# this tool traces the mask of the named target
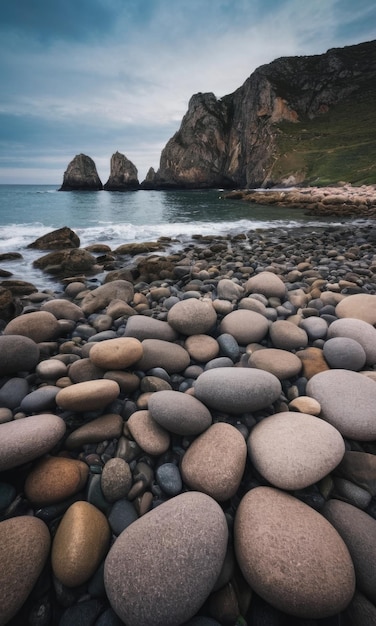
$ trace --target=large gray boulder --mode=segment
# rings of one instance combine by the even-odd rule
[[[88,155],[80,154],[75,156],[73,160],[69,164],[66,171],[64,173],[63,183],[59,190],[60,191],[95,191],[104,189],[102,183],[98,175],[95,163]]]

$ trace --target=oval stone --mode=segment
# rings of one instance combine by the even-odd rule
[[[220,324],[219,329],[220,333],[227,333],[233,336],[240,345],[246,345],[250,343],[261,341],[267,333],[269,326],[268,320],[262,314],[246,309],[238,309],[225,316]]]
[[[138,339],[131,337],[121,337],[98,342],[90,349],[90,359],[96,366],[105,370],[112,370],[125,369],[132,365],[142,358],[143,352],[142,344]]]
[[[118,397],[120,390],[118,383],[112,380],[101,379],[74,384],[62,389],[58,393],[56,397],[56,404],[65,410],[82,411],[87,411],[98,410],[103,408]]]
[[[38,363],[40,352],[38,345],[31,339],[27,337],[19,335],[13,335],[9,336],[3,335],[0,338],[0,375],[4,376],[23,371],[32,371]]]
[[[132,473],[129,465],[123,458],[110,458],[104,466],[101,476],[101,486],[103,494],[108,502],[114,502],[122,498],[126,497],[132,485]]]
[[[265,418],[252,429],[247,443],[250,459],[256,468],[273,486],[288,490],[302,489],[318,481],[332,471],[341,461],[345,452],[345,445],[341,434],[332,426],[326,422],[309,414],[289,412],[281,412]]]
[[[26,414],[38,413],[47,411],[56,407],[55,397],[59,391],[59,388],[53,385],[42,385],[42,386],[26,395],[22,400],[20,406],[20,410]]]
[[[178,626],[184,623],[197,612],[209,595],[218,577],[226,554],[228,530],[224,513],[216,501],[202,493],[188,492],[174,497],[132,523],[118,537],[106,558],[104,574],[106,590],[111,606],[120,618],[129,626]]]
[[[226,501],[234,496],[240,484],[244,472],[247,454],[247,447],[243,436],[234,426],[221,422],[214,424],[192,442],[182,459],[181,470],[183,480],[191,489],[204,492],[218,501]]]
[[[372,325],[376,324],[376,296],[371,294],[355,294],[348,296],[336,305],[336,315],[340,318],[354,318],[362,320]]]
[[[348,337],[358,342],[363,348],[366,354],[366,360],[367,364],[372,365],[376,363],[376,329],[370,324],[365,321],[351,318],[346,318],[342,319],[336,320],[329,326],[327,337],[327,339],[338,337]]]
[[[59,323],[54,315],[47,311],[36,311],[16,317],[8,323],[4,330],[4,335],[22,335],[28,337],[37,343],[39,343],[52,340],[58,337],[60,333],[60,327]]]
[[[168,324],[178,332],[184,335],[194,335],[207,333],[213,326],[216,322],[217,318],[217,314],[210,300],[198,300],[195,298],[190,298],[176,303],[169,311],[167,317]]]
[[[86,484],[89,472],[89,468],[87,464],[79,460],[62,457],[48,457],[43,459],[31,470],[26,479],[24,488],[25,494],[29,501],[33,504],[42,507],[65,500],[82,489]]]
[[[146,371],[158,367],[165,369],[170,374],[177,373],[185,370],[190,363],[190,357],[187,351],[179,345],[171,342],[155,339],[147,339],[142,341],[143,351],[143,357],[134,366],[138,369]]]
[[[45,523],[36,517],[28,516],[18,516],[0,522],[0,603],[1,609],[0,622],[1,626],[7,624],[23,605],[30,593],[42,571],[49,554],[50,546],[50,533]]]
[[[192,335],[187,338],[185,342],[185,348],[193,359],[200,362],[206,362],[214,358],[218,355],[219,351],[219,346],[217,341],[213,337],[206,335],[200,334],[202,335]]]
[[[296,355],[288,351],[272,348],[256,350],[250,357],[248,363],[253,367],[267,371],[273,374],[281,380],[293,377],[299,374],[302,367],[302,362]]]
[[[324,356],[331,368],[335,368],[348,369],[354,371],[358,371],[363,368],[366,362],[366,355],[365,351],[359,342],[347,337],[334,337],[325,342],[323,349]]]
[[[109,439],[118,438],[121,436],[123,427],[123,418],[118,414],[109,413],[101,416],[81,426],[72,432],[65,441],[65,445],[68,450],[73,450],[81,447],[87,444],[100,442]]]
[[[286,293],[286,287],[281,278],[272,272],[263,271],[248,279],[245,285],[245,290],[247,294],[252,293],[258,293],[268,297],[276,297],[284,300]]]
[[[59,581],[68,587],[76,587],[86,582],[95,572],[106,553],[108,548],[111,534],[109,525],[104,514],[87,501],[78,501],[71,505],[64,515],[59,525],[53,541],[51,556],[52,567],[54,574]]]
[[[180,435],[196,435],[201,433],[211,425],[212,421],[212,417],[207,407],[195,397],[181,392],[166,390],[162,390],[151,395],[148,405],[151,417],[161,426],[168,431]]]
[[[60,417],[50,414],[39,414],[22,419],[10,421],[0,425],[0,471],[13,468],[26,463],[50,451],[65,433],[66,428],[65,423]]]
[[[170,434],[158,423],[153,418],[149,410],[142,410],[136,411],[128,418],[127,426],[133,438],[143,451],[151,455],[158,455],[162,454],[168,450],[170,443]]]
[[[317,374],[308,381],[306,391],[308,395],[316,399],[321,404],[321,417],[333,425],[345,437],[361,441],[373,441],[376,437],[376,421],[375,416],[376,394],[376,385],[371,379],[359,373],[341,369],[336,369]]]
[[[222,412],[224,411],[233,414],[256,411],[270,405],[278,399],[281,393],[281,384],[277,377],[265,371],[251,368],[216,368],[206,371],[198,377],[194,383],[194,389],[195,397],[209,407]]]
[[[157,339],[165,341],[175,341],[179,334],[166,322],[145,316],[141,315],[136,315],[129,318],[126,325],[124,336],[129,337],[134,337],[141,341],[145,339]]]
[[[323,516],[307,505],[286,493],[270,487],[257,487],[246,494],[241,501],[236,513],[234,529],[234,542],[238,562],[244,576],[251,588],[274,607],[288,614],[304,618],[319,619],[340,613],[350,602],[355,590],[355,578],[353,564],[347,547],[335,529]]]
[[[271,324],[269,332],[273,345],[276,348],[287,350],[293,350],[306,347],[308,343],[308,337],[306,331],[292,322],[284,320],[277,320]]]
[[[66,319],[70,320],[77,321],[84,317],[83,312],[79,306],[67,299],[60,298],[56,298],[48,301],[41,305],[41,310],[50,312],[54,315],[56,319]]]

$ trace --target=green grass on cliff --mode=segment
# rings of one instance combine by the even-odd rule
[[[292,174],[301,173],[302,182],[313,185],[322,186],[344,181],[357,185],[376,183],[376,123],[375,110],[376,90],[371,88],[368,93],[357,94],[349,100],[332,107],[329,112],[311,120],[306,120],[296,123],[284,122],[276,125],[276,141],[278,156],[273,166],[271,176],[275,180],[280,180]]]

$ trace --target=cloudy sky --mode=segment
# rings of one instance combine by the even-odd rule
[[[200,91],[213,92],[220,97],[237,89],[257,67],[281,56],[321,54],[329,49],[376,39],[376,5],[374,0],[202,0],[8,0],[2,3],[0,25],[0,183],[36,183],[61,184],[64,171],[75,154],[84,153],[93,158],[103,183],[108,179],[111,155],[119,149],[137,166],[141,182],[150,166],[158,168],[161,150],[179,126],[191,96]]]

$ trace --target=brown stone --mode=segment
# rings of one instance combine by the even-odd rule
[[[113,502],[122,498],[126,497],[132,485],[132,473],[128,463],[123,458],[110,458],[104,466],[101,476],[101,487],[104,496],[108,502]]]
[[[147,454],[156,455],[162,454],[168,450],[170,443],[170,434],[154,420],[148,410],[141,410],[133,413],[127,421],[127,426],[133,438],[137,443]]]
[[[123,421],[121,416],[117,414],[105,414],[81,426],[72,432],[65,441],[65,445],[68,450],[71,450],[79,448],[86,444],[93,443],[97,443],[108,439],[119,438],[121,435],[123,427]]]
[[[79,460],[62,457],[46,457],[37,464],[28,475],[24,487],[25,494],[29,501],[34,505],[42,507],[58,502],[63,501],[84,488],[88,477],[89,469],[87,464]]]
[[[51,340],[57,338],[60,333],[60,326],[56,318],[52,313],[45,311],[37,311],[22,315],[17,317],[9,322],[3,331],[5,335],[20,335],[28,337],[37,343]]]
[[[142,344],[138,339],[130,337],[121,337],[98,342],[90,349],[90,359],[96,366],[105,370],[125,369],[134,364],[142,358],[143,354],[143,349]]]
[[[201,335],[192,335],[186,339],[185,344],[185,348],[192,358],[200,362],[206,362],[214,358],[218,355],[219,351],[219,345],[217,341],[212,337],[207,335],[199,334]]]
[[[75,384],[60,390],[56,397],[56,404],[65,410],[82,411],[90,411],[102,409],[118,397],[120,390],[119,386],[115,381],[102,379],[88,381]]]
[[[308,379],[312,378],[316,374],[329,370],[330,368],[326,361],[324,357],[323,350],[313,347],[309,347],[304,350],[301,350],[296,353],[296,355],[302,362],[302,375]]]

